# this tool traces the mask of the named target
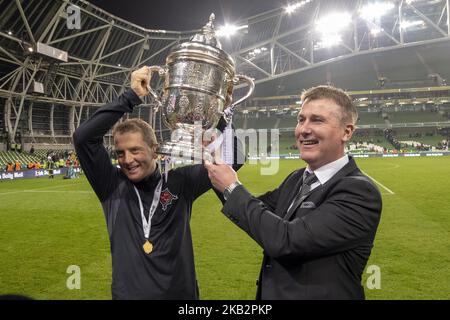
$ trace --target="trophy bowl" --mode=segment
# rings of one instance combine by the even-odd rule
[[[175,158],[192,158],[201,141],[197,141],[196,137],[201,137],[202,133],[196,134],[196,130],[205,131],[216,127],[222,115],[227,122],[231,121],[235,106],[247,99],[253,93],[255,85],[252,79],[244,75],[236,74],[234,61],[232,57],[221,49],[220,41],[216,38],[214,24],[214,14],[211,14],[209,22],[202,28],[202,32],[193,36],[189,41],[177,45],[167,56],[165,66],[149,66],[151,73],[158,72],[160,76],[164,77],[164,85],[161,100],[152,88],[148,88],[150,93],[157,102],[163,115],[163,121],[171,131],[172,136],[170,141],[163,141],[159,146],[156,153]],[[249,87],[248,92],[233,104],[233,88],[240,83],[247,83]]]

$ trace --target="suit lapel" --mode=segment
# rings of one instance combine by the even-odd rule
[[[323,188],[323,186],[321,185],[315,188],[316,189],[311,190],[300,199],[300,203],[299,201],[290,211],[290,213],[285,216],[285,220],[289,220],[296,211],[297,208],[302,204],[304,200],[312,194],[316,192],[321,192]]]
[[[329,180],[323,185],[321,185],[316,188],[312,190],[302,197],[301,201],[291,210],[290,214],[286,214],[288,209],[293,200],[293,196],[290,200],[284,210],[285,214],[284,219],[289,220],[296,211],[296,210],[301,204],[304,200],[312,194],[318,192],[322,193],[327,187],[334,184],[334,182],[342,178],[342,177],[350,175],[350,173],[357,169],[357,167],[353,157],[349,156],[349,162],[340,170]],[[300,178],[300,181],[296,190],[294,197],[297,193],[304,179]],[[301,178],[304,170],[301,170]]]
[[[302,177],[303,177],[304,168],[299,170],[292,179],[293,181],[287,185],[285,189],[287,192],[286,198],[282,201],[282,205],[280,207],[279,216],[283,218],[287,213],[289,207],[294,200],[297,195],[299,191],[303,181]]]

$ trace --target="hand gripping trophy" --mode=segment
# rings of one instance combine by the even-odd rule
[[[252,79],[244,75],[235,74],[235,64],[233,58],[221,49],[221,45],[216,37],[214,23],[215,15],[211,14],[208,23],[201,29],[201,33],[195,34],[189,41],[177,45],[167,56],[165,66],[149,66],[151,73],[156,72],[165,79],[161,99],[151,87],[148,88],[150,93],[157,103],[162,112],[163,120],[171,131],[171,141],[162,141],[156,153],[169,157],[194,159],[198,154],[197,150],[200,150],[200,157],[206,157],[212,159],[210,154],[201,151],[201,138],[199,142],[195,137],[201,136],[204,131],[215,128],[223,115],[227,122],[231,121],[234,110],[237,105],[247,99],[253,92],[255,85]],[[249,87],[248,92],[236,102],[232,101],[233,87],[245,81]]]

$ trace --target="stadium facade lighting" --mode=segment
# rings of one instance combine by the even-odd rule
[[[28,51],[31,52],[35,51],[34,50],[32,47],[28,47]]]
[[[425,22],[422,20],[416,20],[412,21],[402,21],[400,24],[400,28],[403,29],[411,28],[412,27],[425,26]]]
[[[245,29],[249,28],[248,27],[248,25],[244,25],[240,26],[225,24],[225,25],[218,28],[216,32],[216,35],[220,37],[229,37],[237,33],[237,31]]]
[[[288,14],[292,14],[294,12],[298,9],[311,2],[313,1],[311,0],[305,0],[296,3],[290,4],[284,8],[286,13]]]
[[[8,31],[8,33],[7,31],[8,35],[12,35],[12,31]]]
[[[360,12],[360,16],[365,20],[371,21],[375,22],[380,20],[382,16],[386,14],[395,7],[394,3],[390,2],[376,2],[374,3],[370,3],[361,8],[359,12]]]

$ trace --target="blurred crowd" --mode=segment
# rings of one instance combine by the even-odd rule
[[[14,172],[28,170],[34,170],[43,169],[48,170],[67,167],[70,168],[70,167],[79,168],[79,162],[76,156],[75,152],[66,150],[67,151],[48,151],[45,157],[43,157],[38,161],[30,161],[26,163],[19,160],[12,162],[8,162],[5,167],[0,169],[6,172]]]

